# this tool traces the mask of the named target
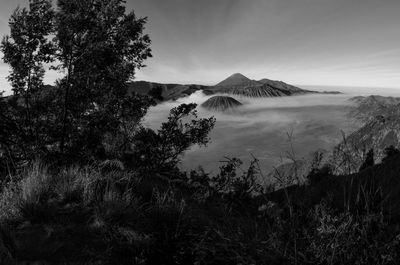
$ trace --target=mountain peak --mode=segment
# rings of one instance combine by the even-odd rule
[[[235,73],[233,74],[229,77],[227,78],[238,78],[245,79],[249,80],[249,78],[248,78],[242,74],[240,73]]]
[[[234,86],[246,84],[253,82],[256,82],[251,80],[242,74],[240,73],[235,73],[219,83],[215,86]]]

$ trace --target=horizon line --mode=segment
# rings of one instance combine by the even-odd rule
[[[307,86],[322,87],[326,87],[357,88],[371,88],[378,89],[376,88],[396,89],[400,89],[400,86],[394,87],[396,86],[371,86],[351,85],[336,85],[322,84],[324,85],[318,84],[303,84],[289,83],[282,80],[273,79],[265,78],[274,81],[280,81],[290,85],[297,86]],[[217,81],[213,84],[209,83],[195,82],[175,82],[155,81],[151,81],[144,79],[136,80],[135,78],[134,80],[130,82],[147,82],[152,83],[167,84],[188,85],[197,85],[210,86],[214,86],[220,82],[222,81]],[[260,81],[258,80],[249,78],[254,81]]]

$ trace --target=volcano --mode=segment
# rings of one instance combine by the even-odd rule
[[[214,96],[209,99],[202,104],[201,106],[207,109],[215,111],[225,111],[232,110],[242,105],[242,103],[231,97],[227,96]]]
[[[304,90],[300,88],[287,84],[281,81],[277,81],[266,79],[262,79],[258,81],[252,80],[248,78],[242,74],[237,73],[230,76],[217,84],[211,89],[214,93],[218,93],[231,94],[249,97],[276,97],[296,95],[301,94],[312,93],[312,91]]]

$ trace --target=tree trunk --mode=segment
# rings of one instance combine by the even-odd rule
[[[71,85],[70,83],[70,79],[72,72],[72,55],[70,55],[68,66],[68,71],[66,85],[64,96],[63,116],[62,124],[62,131],[60,143],[60,151],[63,155],[65,147],[66,133],[67,129],[66,128],[68,117],[68,106],[69,90]]]

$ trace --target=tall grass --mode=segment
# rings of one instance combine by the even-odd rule
[[[128,171],[117,161],[100,163],[96,166],[79,167],[75,166],[55,171],[37,161],[3,187],[0,196],[0,210],[2,223],[10,226],[17,234],[18,248],[23,249],[21,258],[34,257],[66,264],[88,260],[96,264],[299,264],[374,264],[387,265],[395,264],[400,258],[400,229],[396,228],[397,223],[384,209],[384,205],[389,199],[385,188],[378,178],[362,178],[369,170],[350,176],[332,176],[328,171],[320,170],[318,180],[310,181],[308,185],[296,185],[277,191],[265,193],[254,180],[259,172],[253,168],[243,173],[237,173],[235,163],[221,167],[221,172],[213,177],[203,172],[194,172],[186,178],[180,177],[179,181],[169,181],[169,176],[142,176],[136,172]],[[49,249],[47,255],[38,249]],[[61,253],[72,253],[66,256]]]
[[[52,176],[49,174],[47,166],[42,164],[40,161],[34,161],[32,165],[27,168],[23,174],[23,178],[20,183],[21,187],[21,199],[25,202],[37,203],[40,201],[48,199],[50,196],[52,180]]]

